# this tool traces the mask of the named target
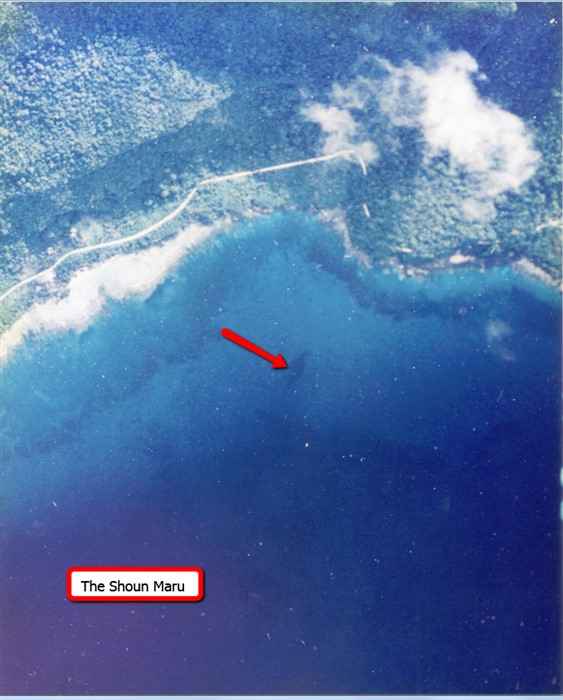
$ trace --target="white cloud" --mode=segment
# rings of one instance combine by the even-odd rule
[[[354,117],[351,110],[363,108],[364,104],[362,97],[353,85],[345,89],[337,84],[333,87],[331,104],[327,106],[317,102],[313,103],[302,109],[302,113],[306,119],[318,124],[325,135],[323,146],[323,154],[330,154],[340,150],[354,149],[366,164],[375,161],[378,155],[376,146],[371,140],[363,138],[363,130]]]
[[[136,253],[119,255],[92,267],[75,272],[69,281],[66,296],[35,304],[14,323],[7,332],[0,337],[0,363],[6,360],[16,347],[32,334],[40,332],[85,331],[109,300],[124,300],[129,297],[148,298],[186,253],[226,226],[227,222],[223,221],[213,226],[191,225],[172,240]]]
[[[467,219],[491,219],[495,215],[494,201],[498,196],[510,191],[517,191],[535,172],[540,156],[533,146],[533,139],[520,118],[492,102],[481,97],[474,83],[474,78],[479,77],[477,61],[465,51],[442,53],[433,65],[427,69],[408,63],[398,68],[386,61],[381,62],[387,72],[387,78],[383,80],[378,98],[381,108],[397,126],[418,127],[423,133],[430,158],[448,153],[451,161],[470,176],[474,193],[464,204],[463,211]]]
[[[346,87],[336,82],[332,88],[332,101],[347,109],[352,109],[363,110],[369,97],[371,85],[370,80],[359,78]]]
[[[323,151],[327,153],[343,148],[355,148],[367,163],[377,159],[377,149],[374,142],[375,131],[373,119],[377,106],[395,126],[417,128],[422,132],[426,146],[426,154],[429,159],[448,154],[453,173],[465,176],[467,193],[461,205],[461,212],[465,219],[486,222],[496,216],[495,201],[504,193],[517,191],[535,172],[541,157],[534,147],[532,136],[520,118],[480,95],[475,82],[485,79],[475,59],[465,51],[445,52],[432,57],[425,68],[408,62],[398,67],[383,59],[376,59],[379,75],[363,73],[346,85],[334,83],[327,105],[316,102],[301,110],[305,117],[319,125],[324,135]],[[373,61],[365,60],[364,64],[373,66]]]
[[[304,115],[311,121],[318,123],[321,129],[327,135],[327,143],[330,142],[335,149],[342,148],[343,144],[348,143],[354,138],[358,130],[358,126],[350,112],[344,109],[338,107],[332,106],[325,107],[319,103],[314,103],[303,110]]]

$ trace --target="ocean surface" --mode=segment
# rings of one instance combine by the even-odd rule
[[[106,259],[86,259],[0,308],[6,354],[0,366],[0,688],[2,694],[560,693],[561,546],[560,535],[561,297],[551,280],[557,267],[557,225],[538,225],[558,211],[557,175],[548,176],[545,130],[532,118],[540,102],[554,107],[548,118],[560,129],[553,92],[561,47],[548,34],[561,8],[533,4],[464,10],[459,6],[253,6],[31,5],[9,30],[18,47],[18,70],[33,70],[33,41],[51,46],[50,82],[37,84],[36,100],[70,95],[58,66],[74,77],[83,49],[88,68],[81,98],[113,116],[117,135],[112,143],[82,119],[66,124],[73,149],[46,135],[42,144],[53,161],[37,160],[29,174],[2,160],[6,226],[1,290],[75,246],[131,232],[164,214],[202,177],[327,153],[316,128],[328,118],[321,108],[318,124],[292,121],[304,92],[322,102],[338,80],[356,99],[362,52],[375,51],[396,66],[447,50],[477,55],[482,72],[477,124],[515,125],[486,104],[518,114],[536,140],[522,140],[524,125],[512,134],[522,159],[515,164],[502,148],[485,170],[460,148],[452,131],[436,159],[450,159],[449,178],[413,140],[413,128],[425,133],[425,121],[386,133],[365,178],[356,164],[325,164],[204,194],[193,215],[204,233],[199,245],[174,247],[191,222],[187,210],[154,248],[149,242]],[[65,570],[78,566],[202,566],[206,573],[206,598],[199,604],[72,604],[65,599]],[[140,90],[138,114],[128,110],[135,91],[111,94],[111,105],[88,89],[94,50],[119,67],[116,90],[145,65],[153,66],[143,78],[162,110],[152,125],[149,97]],[[226,326],[288,360],[282,372],[220,338]],[[162,90],[174,60],[177,90],[191,89],[206,106],[202,118]],[[356,143],[361,116],[351,107],[358,131],[324,130],[370,157],[369,131]],[[543,279],[525,276],[512,265],[524,257]],[[451,68],[463,83],[468,59],[456,55]],[[404,155],[419,148],[422,160],[416,166]],[[517,189],[497,184],[527,175]],[[446,262],[453,255],[469,257],[467,266]],[[18,22],[36,31],[19,40]],[[434,85],[432,67],[420,85]],[[318,214],[339,209],[336,220]]]

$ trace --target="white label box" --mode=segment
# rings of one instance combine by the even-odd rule
[[[66,576],[66,589],[67,599],[72,602],[200,602],[204,596],[204,571],[198,567],[69,567]]]

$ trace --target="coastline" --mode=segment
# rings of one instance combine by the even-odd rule
[[[55,278],[53,269],[49,283],[43,288],[52,291],[39,298],[33,291],[23,311],[20,304],[6,305],[3,319],[0,315],[0,364],[5,364],[27,339],[38,334],[71,330],[80,333],[90,326],[111,300],[147,299],[170,278],[174,271],[191,253],[196,254],[203,244],[241,229],[249,222],[266,222],[275,217],[303,216],[322,226],[341,240],[345,259],[351,260],[357,267],[356,273],[365,281],[368,274],[374,282],[379,276],[394,277],[399,284],[410,283],[399,294],[417,294],[412,284],[435,284],[438,290],[442,279],[447,279],[445,296],[461,293],[458,288],[454,293],[450,280],[455,276],[457,283],[467,283],[468,295],[478,276],[491,273],[490,284],[519,283],[541,301],[551,305],[561,303],[560,287],[549,275],[525,258],[515,261],[489,261],[461,255],[443,257],[427,265],[410,265],[397,257],[378,263],[352,242],[343,210],[322,210],[304,212],[286,207],[281,210],[250,210],[236,220],[228,216],[211,225],[197,218],[180,228],[179,232],[149,246],[119,253],[92,263],[65,270],[65,279],[53,293]],[[428,287],[420,286],[418,291],[428,291]],[[127,235],[124,246],[133,238]],[[38,274],[47,277],[48,270]]]

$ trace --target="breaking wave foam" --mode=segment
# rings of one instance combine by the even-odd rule
[[[68,294],[63,298],[37,303],[21,316],[1,338],[0,349],[0,362],[4,362],[15,348],[31,335],[39,332],[84,331],[110,300],[120,301],[129,297],[146,298],[160,285],[166,276],[179,262],[189,250],[194,248],[228,225],[226,220],[212,226],[206,226],[194,224],[185,229],[173,239],[162,244],[137,253],[118,255],[93,267],[75,272],[68,283]]]
[[[191,248],[195,247],[226,226],[227,219],[211,226],[205,226],[194,224],[163,245],[158,245],[138,253],[118,255],[109,260],[73,274],[67,286],[68,292],[65,298],[36,303],[15,322],[0,338],[0,362],[6,361],[12,351],[30,335],[37,332],[70,330],[83,331],[110,299],[121,300],[131,296],[146,297],[151,294],[167,274]],[[366,166],[360,155],[349,149],[328,155],[206,178],[197,184],[174,210],[158,221],[132,235],[79,248],[65,254],[50,267],[15,284],[0,295],[0,303],[18,290],[36,281],[53,283],[57,269],[67,260],[91,252],[120,246],[147,236],[179,216],[191,202],[199,189],[213,184],[247,178],[260,174],[276,172],[337,159],[355,158],[365,176]]]

